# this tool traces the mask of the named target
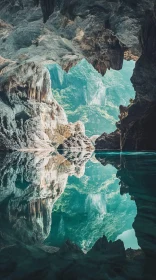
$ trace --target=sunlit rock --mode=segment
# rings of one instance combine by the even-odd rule
[[[82,122],[76,122],[74,125],[70,124],[71,129],[72,127],[74,128],[73,132],[75,132],[71,134],[71,136],[64,140],[62,144],[59,145],[58,150],[73,150],[80,151],[78,150],[93,151],[94,149],[94,147],[92,141],[85,135],[84,131],[84,126]]]
[[[89,145],[92,146],[91,141],[85,136],[84,127],[82,123],[70,124],[68,123],[66,115],[62,107],[57,102],[52,95],[51,86],[50,75],[47,69],[41,65],[33,62],[18,65],[15,63],[10,63],[10,65],[4,68],[1,76],[0,77],[0,150],[44,150],[53,149],[63,143],[67,139],[73,137],[76,139],[81,133],[81,138],[80,149],[86,148],[85,143],[87,139]]]

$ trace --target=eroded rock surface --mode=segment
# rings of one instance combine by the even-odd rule
[[[2,43],[1,48],[1,55],[5,57],[17,59],[21,59],[24,54],[24,60],[31,57],[35,60],[46,61],[44,60],[57,62],[67,70],[78,61],[84,57],[101,73],[104,74],[107,69],[112,68],[117,70],[121,69],[124,56],[124,52],[128,53],[132,53],[131,57],[140,55],[142,45],[139,39],[139,35],[141,28],[145,22],[145,15],[146,11],[153,11],[154,1],[135,1],[135,3],[128,1],[96,1],[92,0],[88,1],[52,1],[48,0],[44,1],[23,0],[19,1],[2,2],[0,7],[1,9],[0,16],[3,21],[3,29],[7,31],[5,37],[2,33],[1,39]],[[47,22],[43,25],[43,19]],[[24,38],[22,35],[24,32]]]
[[[47,69],[41,65],[31,61],[18,65],[17,63],[11,62],[2,70],[2,74],[0,78],[0,150],[24,150],[31,149],[35,150],[42,149],[53,149],[63,143],[65,139],[70,138],[74,136],[79,139],[79,134],[81,134],[81,149],[82,149],[87,138],[88,145],[93,147],[90,140],[85,135],[85,131],[83,126],[80,122],[79,129],[77,129],[78,124],[68,124],[66,115],[63,109],[52,96],[50,75]]]
[[[80,122],[76,122],[78,123],[75,123],[75,129],[74,131],[75,133],[65,140],[64,140],[63,144],[60,144],[58,148],[58,149],[63,150],[72,150],[76,149],[77,150],[81,150],[83,149],[87,151],[92,151],[94,150],[93,145],[90,139],[86,136],[85,135],[85,129],[84,125]]]
[[[122,1],[96,1],[92,0],[88,1],[52,1],[48,0],[44,1],[23,0],[19,1],[1,1],[0,6],[1,29],[0,36],[0,48],[1,56],[5,59],[18,62],[20,64],[28,60],[34,61],[38,63],[48,64],[54,62],[60,64],[66,71],[80,60],[85,57],[101,74],[105,74],[106,70],[112,68],[118,70],[122,68],[123,58],[137,60],[136,66],[132,80],[136,93],[136,97],[132,105],[128,111],[128,115],[122,119],[118,125],[121,135],[121,149],[127,150],[155,149],[155,132],[151,125],[151,119],[155,119],[154,109],[155,95],[155,51],[156,40],[155,39],[155,13],[154,0],[150,1],[144,0],[130,1],[126,0]],[[138,114],[135,105],[140,103],[141,112],[145,110],[147,112]],[[2,71],[7,66],[6,61],[1,67]],[[131,113],[132,109],[133,106],[133,114]],[[148,101],[146,105],[144,101]],[[149,141],[148,138],[153,139]]]
[[[156,54],[155,52],[156,32],[155,9],[152,11],[146,12],[144,22],[141,27],[140,38],[142,53],[136,64],[133,75],[131,79],[133,85],[136,92],[135,98],[127,108],[121,112],[120,109],[120,120],[117,124],[117,128],[119,129],[121,135],[120,142],[120,146],[122,150],[156,150],[156,134],[154,129],[153,124],[156,118],[155,111],[156,102],[155,87],[155,75],[156,71],[155,58]]]

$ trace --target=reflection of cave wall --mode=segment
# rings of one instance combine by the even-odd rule
[[[131,157],[131,159],[125,156],[121,157],[121,167],[117,173],[117,177],[121,179],[121,186],[123,193],[128,191],[132,198],[135,200],[137,208],[137,215],[134,222],[133,226],[138,240],[138,244],[147,255],[156,255],[156,217],[156,191],[155,187],[156,171],[155,165],[156,161],[155,155],[141,154],[143,155],[135,155]]]
[[[53,199],[51,198],[40,199],[28,201],[23,201],[21,196],[20,199],[13,200],[13,199],[9,201],[9,204],[7,205],[8,209],[7,209],[9,217],[9,222],[11,226],[12,224],[12,230],[16,236],[17,237],[25,243],[31,244],[44,241],[45,239],[49,234],[51,226],[51,215],[53,203]]]
[[[27,244],[42,242],[46,239],[50,232],[51,228],[51,216],[53,205],[64,191],[67,181],[69,175],[74,175],[78,177],[82,176],[85,169],[85,165],[92,153],[75,153],[75,159],[66,155],[66,158],[58,153],[49,154],[48,152],[41,153],[23,153],[15,152],[6,154],[0,153],[0,211],[1,229],[3,232],[3,227],[8,227],[7,231],[10,231],[10,235],[14,235]]]
[[[110,163],[114,165],[118,169],[117,176],[120,180],[120,191],[122,196],[125,193],[129,193],[131,197],[135,201],[137,208],[137,215],[133,224],[133,225],[138,242],[139,245],[146,254],[148,256],[152,256],[156,254],[156,198],[155,200],[156,194],[155,184],[156,176],[156,157],[154,153],[148,154],[144,153],[140,154],[134,154],[129,155],[117,153],[113,155],[101,154],[96,155],[97,159],[104,165]]]
[[[54,203],[64,190],[69,173],[65,173],[66,166],[62,167],[62,171],[58,170],[65,158],[56,154],[52,156],[47,154],[40,155],[21,153],[14,153],[5,155],[1,154],[1,164],[0,168],[1,180],[0,184],[1,198],[0,209],[1,207],[1,222],[7,220],[3,223],[10,225],[11,229],[10,230],[21,240],[26,243],[42,242],[49,234],[51,226],[51,216],[52,208]]]
[[[134,104],[129,109],[127,117],[121,121],[121,128],[120,126],[122,136],[121,141],[121,145],[124,150],[128,149],[137,150],[156,150],[156,133],[153,124],[156,118],[155,109],[156,103],[155,84],[156,66],[155,62],[156,56],[155,48],[156,50],[156,23],[155,16],[154,12],[150,12],[146,15],[144,24],[142,28],[141,32],[142,54],[140,58],[136,63],[136,66],[131,80],[134,86],[136,93],[136,98]]]
[[[136,250],[128,249],[125,251],[123,242],[119,240],[115,242],[108,242],[105,236],[97,241],[91,250],[86,255],[74,244],[69,241],[66,242],[56,254],[52,254],[53,248],[48,247],[37,244],[37,247],[30,244],[40,240],[43,236],[40,229],[47,225],[47,216],[44,222],[40,224],[41,228],[37,228],[36,218],[42,217],[42,214],[49,207],[48,200],[51,205],[52,198],[45,198],[45,194],[49,195],[53,194],[49,188],[52,182],[47,175],[51,170],[53,163],[53,172],[57,164],[59,172],[63,175],[64,171],[68,172],[72,174],[73,170],[69,162],[62,158],[55,155],[48,157],[44,155],[36,155],[34,162],[32,154],[20,157],[18,152],[1,158],[0,165],[0,179],[6,174],[4,181],[0,181],[0,191],[4,191],[1,197],[5,198],[0,205],[0,216],[1,220],[0,227],[0,275],[1,279],[6,279],[6,276],[12,279],[24,278],[31,279],[35,278],[54,279],[73,279],[73,277],[81,279],[89,279],[88,276],[95,280],[100,278],[106,275],[106,279],[119,278],[117,279],[155,280],[155,214],[155,165],[156,161],[155,156],[145,155],[139,155],[131,156],[112,153],[103,155],[99,154],[95,156],[105,165],[112,163],[118,170],[117,176],[121,181],[121,186],[123,192],[128,190],[133,199],[135,199],[138,209],[138,213],[134,225],[139,244],[145,252],[145,257],[142,250]],[[19,183],[20,179],[16,180],[16,174],[21,174],[20,178],[24,178],[28,182],[28,177],[33,183],[29,191],[21,196]],[[10,218],[13,222],[10,226],[15,225],[10,230],[9,225],[6,230],[6,220],[2,219],[2,214],[8,202],[10,209],[6,208]],[[42,188],[37,192],[33,192],[36,182],[45,183],[43,175],[44,173],[47,180],[47,186],[44,193]],[[34,221],[34,235],[31,235],[31,229],[26,236],[24,229],[28,229],[27,225],[31,226]],[[29,199],[29,193],[31,198],[35,198],[18,205],[18,198]],[[14,180],[18,183],[17,193],[13,192]],[[13,196],[6,195],[5,191],[7,191],[6,184],[8,178],[8,188]],[[26,240],[30,247],[24,244],[19,237],[19,230],[22,237],[22,241]],[[18,165],[22,162],[22,158],[24,159],[24,172],[22,172],[22,165]],[[24,218],[25,222],[19,223],[22,213]],[[74,156],[67,154],[68,159],[71,158],[74,163]],[[33,172],[32,177],[26,176]],[[13,181],[9,181],[11,176]],[[17,223],[20,227],[15,227]],[[83,191],[86,192],[85,186]],[[28,243],[28,236],[30,238]]]

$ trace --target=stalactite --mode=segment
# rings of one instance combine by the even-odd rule
[[[42,9],[43,15],[43,19],[44,23],[48,20],[49,16],[53,13],[55,5],[55,0],[40,0],[40,4]]]

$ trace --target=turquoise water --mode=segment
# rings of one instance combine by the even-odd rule
[[[53,94],[56,100],[62,105],[66,112],[70,122],[74,122],[80,120],[85,124],[86,132],[86,136],[101,135],[104,131],[110,133],[116,129],[115,123],[118,121],[119,109],[119,105],[128,105],[131,98],[134,99],[135,93],[132,85],[130,81],[133,71],[135,65],[135,61],[124,61],[122,70],[118,71],[112,70],[108,70],[103,78],[84,58],[82,61],[70,69],[68,73],[64,72],[59,65],[54,64],[47,66],[50,72],[52,84]]]
[[[131,199],[129,193],[122,196],[120,194],[119,180],[116,176],[117,171],[115,167],[110,164],[104,166],[93,157],[87,162],[84,175],[80,178],[76,178],[75,176],[69,177],[68,180],[65,191],[55,204],[52,215],[52,225],[50,234],[46,242],[46,244],[60,247],[65,240],[69,239],[80,246],[84,250],[88,250],[93,246],[97,239],[98,239],[104,235],[110,240],[114,241],[120,238],[125,242],[125,248],[130,247],[134,249],[138,248],[137,242],[132,225],[137,211],[135,202]]]
[[[48,154],[39,153],[25,153],[13,152],[15,153],[0,154],[0,228],[1,236],[7,236],[7,241],[9,245],[11,240],[17,240],[28,245],[47,246],[46,248],[56,247],[58,248],[68,239],[77,244],[83,251],[88,251],[101,236],[105,235],[109,240],[114,241],[118,239],[123,240],[125,248],[132,248],[134,249],[141,248],[145,253],[156,254],[156,190],[155,186],[156,178],[156,153],[151,152],[127,153],[112,152],[98,153],[92,155],[88,154],[72,153],[69,152],[61,155],[56,152]]]

